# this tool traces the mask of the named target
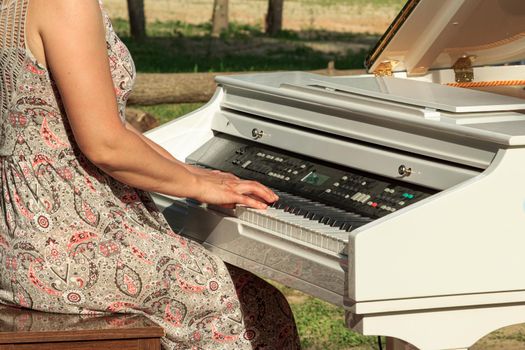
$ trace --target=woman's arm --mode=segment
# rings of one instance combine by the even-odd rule
[[[125,121],[125,125],[126,129],[132,132],[140,138],[153,149],[162,156],[167,159],[181,164],[182,165],[186,166],[186,164],[182,162],[179,161],[174,157],[167,151],[162,147],[145,136],[138,130],[129,123]]]
[[[125,125],[127,129],[135,134],[139,137],[145,142],[153,149],[162,156],[167,159],[183,166],[189,171],[196,175],[200,175],[209,176],[214,174],[220,176],[228,178],[237,179],[234,175],[214,170],[212,171],[196,167],[185,163],[178,160],[174,157],[167,151],[161,146],[156,143],[145,136],[138,130],[129,123],[126,122]]]
[[[161,146],[156,143],[143,135],[140,131],[135,128],[130,124],[126,122],[125,125],[127,129],[131,131],[139,137],[145,142],[153,149],[162,156],[169,160],[174,162],[186,168],[190,172],[195,175],[208,176],[214,176],[218,178],[214,181],[221,181],[227,179],[239,179],[235,175],[217,170],[210,170],[190,165],[185,163],[178,160],[174,157],[167,151]]]
[[[212,176],[195,175],[179,162],[172,161],[160,150],[155,149],[143,139],[127,128],[120,120],[108,61],[104,27],[99,6],[96,0],[73,1],[69,0],[32,0],[37,3],[38,15],[32,17],[38,21],[39,32],[43,43],[47,65],[56,83],[66,111],[75,139],[83,153],[96,165],[113,177],[129,185],[149,191],[153,191],[181,197],[191,197],[206,203],[221,204],[239,203],[264,209],[265,204],[251,197],[256,196],[269,203],[277,198],[268,188],[256,182],[233,179],[217,179]]]

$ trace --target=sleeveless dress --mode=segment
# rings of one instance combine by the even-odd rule
[[[81,153],[75,141],[57,89],[49,71],[38,64],[26,46],[24,25],[29,0],[0,0],[0,299],[1,303],[50,312],[92,315],[102,313],[141,313],[163,327],[167,333],[162,342],[164,349],[299,349],[297,332],[289,306],[281,294],[267,283],[249,273],[226,264],[199,245],[173,232],[147,193],[119,182],[98,169]],[[133,84],[135,69],[128,50],[113,31],[109,18],[101,5],[106,32],[108,55],[120,116],[123,121],[126,101]]]

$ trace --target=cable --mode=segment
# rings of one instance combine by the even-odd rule
[[[379,350],[383,350],[381,338],[381,336],[379,336],[377,337],[378,345]]]

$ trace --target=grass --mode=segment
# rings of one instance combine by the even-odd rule
[[[366,337],[351,331],[344,326],[344,312],[342,309],[326,303],[320,300],[310,297],[303,303],[291,305],[294,315],[300,336],[302,347],[312,349],[330,349],[337,350],[366,345],[373,347],[376,343],[376,337]]]
[[[160,124],[163,124],[176,118],[183,115],[187,114],[196,109],[202,106],[205,103],[187,103],[183,104],[168,104],[148,106],[133,106],[153,115],[158,119]]]
[[[296,304],[292,303],[291,306],[297,325],[302,347],[305,349],[326,349],[339,350],[355,348],[355,347],[372,349],[376,347],[377,337],[364,336],[354,332],[345,327],[344,322],[344,310],[309,296],[303,303]]]
[[[340,308],[290,288],[274,282],[270,282],[274,285],[285,295],[289,302],[293,312],[301,341],[302,348],[306,350],[318,350],[325,349],[336,350],[357,349],[373,349],[377,347],[377,337],[364,336],[347,329],[344,322],[344,310]]]
[[[298,32],[284,31],[274,38],[266,37],[260,27],[231,23],[228,30],[218,38],[210,37],[210,23],[196,25],[177,21],[152,22],[148,24],[148,38],[140,42],[133,40],[129,34],[129,25],[127,21],[119,18],[113,20],[113,26],[132,54],[139,72],[202,72],[247,71],[298,70],[326,69],[328,61],[334,61],[337,69],[362,68],[367,49],[344,49],[346,43],[360,43],[367,46],[371,45],[377,40],[377,36],[362,34],[334,33],[327,31],[306,30]],[[337,47],[333,50],[321,50],[315,47],[328,41],[341,42],[341,47]]]

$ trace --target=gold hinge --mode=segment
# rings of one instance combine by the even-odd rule
[[[452,67],[455,73],[455,82],[460,83],[472,82],[474,79],[474,73],[472,63],[476,56],[470,56],[464,55],[457,59],[457,60]]]
[[[388,60],[386,61],[380,62],[379,64],[373,72],[375,76],[392,76],[394,67],[399,63],[399,61],[393,60]]]

